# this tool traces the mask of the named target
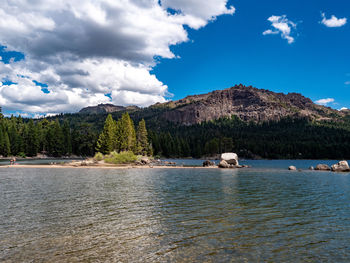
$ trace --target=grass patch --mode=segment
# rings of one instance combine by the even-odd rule
[[[125,151],[120,153],[114,152],[110,153],[109,155],[105,157],[104,161],[107,163],[116,164],[125,164],[134,162],[137,160],[137,156],[131,151]]]
[[[98,161],[102,161],[104,157],[102,153],[98,152],[97,152],[94,157],[94,160]]]

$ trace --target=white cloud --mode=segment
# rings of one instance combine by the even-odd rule
[[[339,109],[339,111],[347,110],[349,109],[345,107],[341,107],[343,108]]]
[[[326,99],[321,99],[314,102],[317,104],[323,105],[325,106],[329,104],[329,103],[333,103],[335,100],[332,98],[324,98]]]
[[[263,35],[269,35],[280,34],[282,38],[287,40],[290,45],[292,43],[296,40],[290,35],[294,32],[291,32],[296,29],[296,24],[288,19],[287,19],[286,15],[281,15],[283,16],[272,16],[268,18],[268,21],[271,22],[272,29],[269,29],[263,32]]]
[[[330,19],[327,19],[325,15],[325,13],[321,13],[322,17],[323,18],[321,22],[322,24],[328,27],[340,27],[344,26],[347,22],[347,18],[337,18],[336,16],[332,15]]]
[[[0,60],[0,81],[9,80],[14,83],[10,85],[0,85],[0,104],[5,105],[5,109],[36,113],[52,113],[76,111],[85,106],[112,101],[104,94],[111,94],[113,103],[121,105],[136,104],[140,106],[146,106],[156,102],[164,102],[169,88],[150,72],[155,65],[158,57],[171,59],[176,57],[171,50],[171,46],[188,41],[188,34],[184,26],[196,29],[203,27],[218,16],[235,12],[234,7],[227,7],[227,0],[208,0],[204,2],[199,0],[164,0],[160,2],[156,0],[102,0],[98,1],[92,0],[81,1],[75,0],[41,0],[29,1],[15,0],[6,1],[0,7],[0,45],[6,45],[8,50],[15,50],[25,53],[25,60],[16,62],[12,60],[8,65]],[[44,94],[32,80],[47,84],[50,93]],[[177,10],[171,13],[168,8]]]

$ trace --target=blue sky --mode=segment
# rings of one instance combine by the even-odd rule
[[[169,91],[174,94],[174,99],[178,99],[190,94],[196,94],[229,87],[240,83],[278,92],[299,92],[315,101],[324,98],[334,98],[335,102],[328,105],[335,108],[350,107],[350,85],[344,84],[350,80],[350,25],[334,28],[327,27],[319,22],[322,20],[321,12],[325,12],[327,19],[334,15],[339,18],[347,17],[350,12],[350,1],[270,1],[237,0],[232,2],[236,9],[236,13],[232,16],[223,16],[198,31],[190,30],[190,37],[192,41],[173,47],[174,53],[182,58],[173,60],[163,59],[154,71],[158,78],[169,86]],[[271,23],[267,19],[272,15],[286,15],[288,19],[297,24],[294,34],[295,42],[290,44],[278,35],[262,35],[264,31],[270,28]]]
[[[92,0],[78,1],[63,0],[58,3],[54,0],[37,0],[36,4],[12,2],[7,2],[0,7],[0,48],[0,102],[6,114],[19,113],[29,116],[41,116],[67,112],[75,112],[83,107],[100,103],[146,106],[171,99],[179,99],[188,95],[205,93],[214,90],[228,88],[239,83],[277,92],[298,92],[320,103],[338,109],[345,107],[350,108],[350,25],[347,20],[350,13],[350,1],[312,0],[305,1],[249,0],[187,0],[129,0],[112,2],[105,0],[97,2]]]

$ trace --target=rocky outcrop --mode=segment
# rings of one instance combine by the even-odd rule
[[[315,170],[328,171],[332,170],[331,169],[327,164],[318,164],[315,168]]]
[[[294,166],[290,166],[289,165],[288,170],[296,171],[298,169]]]
[[[79,111],[79,113],[84,114],[97,114],[110,113],[122,111],[131,110],[135,110],[139,109],[138,107],[134,106],[122,107],[124,106],[118,106],[111,104],[100,104],[96,106],[91,106],[84,108]]]
[[[266,90],[254,88],[250,86],[237,85],[229,89],[213,91],[207,94],[189,96],[183,99],[160,104],[156,104],[150,107],[166,109],[162,114],[162,117],[169,121],[186,125],[190,125],[234,115],[244,121],[253,121],[257,122],[270,121],[277,121],[286,117],[306,117],[312,119],[330,119],[330,115],[338,116],[346,114],[323,106],[314,104],[311,100],[297,93],[290,93],[286,94],[273,92]]]
[[[230,165],[239,165],[238,160],[238,155],[235,153],[222,153],[220,158],[221,162],[223,160]]]
[[[348,162],[346,161],[342,161],[338,162],[338,163],[331,166],[331,170],[335,172],[350,172],[350,168]]]

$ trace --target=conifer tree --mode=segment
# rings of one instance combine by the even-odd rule
[[[70,126],[68,122],[69,121],[64,121],[63,128],[62,128],[64,136],[64,141],[65,151],[64,149],[65,154],[70,155],[72,154],[72,148],[71,135]]]
[[[145,155],[149,154],[149,150],[150,146],[148,140],[148,135],[146,127],[146,124],[144,119],[143,119],[139,122],[137,132],[137,154]]]
[[[39,140],[37,127],[34,124],[33,120],[31,119],[28,124],[27,127],[25,136],[26,144],[26,155],[31,156],[36,156],[37,152],[38,154],[39,146]]]
[[[9,137],[7,132],[5,130],[4,135],[4,142],[3,155],[5,156],[9,156],[11,154],[10,147],[10,142]]]
[[[96,151],[100,152],[104,154],[107,154],[115,150],[116,146],[116,124],[114,120],[113,119],[111,114],[109,114],[106,119],[105,123],[104,128],[98,139],[96,147]]]
[[[133,121],[131,119],[128,113],[126,111],[118,121],[117,124],[116,134],[117,138],[117,146],[116,148],[118,152],[123,151],[131,151],[136,152],[136,134]]]

